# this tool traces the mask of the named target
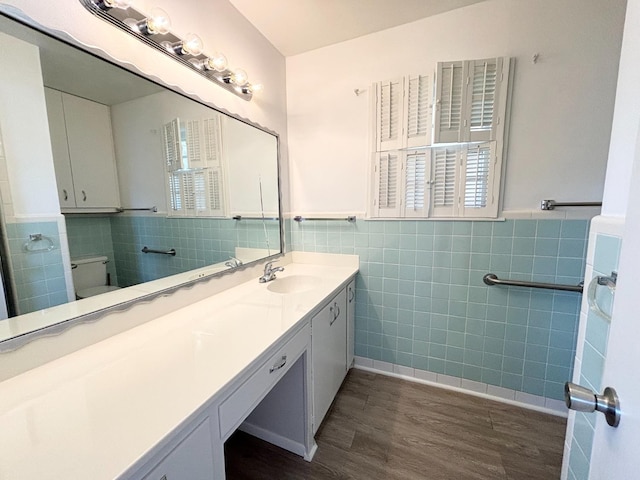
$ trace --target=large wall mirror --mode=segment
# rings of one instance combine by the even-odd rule
[[[6,17],[0,14],[0,186],[2,202],[2,267],[8,319],[0,321],[0,343],[87,312],[98,311],[238,268],[282,251],[279,196],[277,135],[226,114]]]

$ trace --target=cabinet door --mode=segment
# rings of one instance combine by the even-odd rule
[[[347,311],[347,291],[343,290],[327,304],[323,310],[312,318],[312,368],[314,395],[313,420],[313,432],[315,433],[326,414],[346,374],[347,368],[347,358],[346,344],[347,328],[346,323]]]
[[[45,88],[45,96],[54,165],[60,205],[63,208],[72,208],[76,206],[73,184],[72,174],[67,141],[67,136],[61,92]]]
[[[109,107],[100,104],[67,94],[62,94],[70,159],[76,198],[76,206],[80,208],[103,207],[120,207],[110,114]]]
[[[208,418],[191,433],[149,473],[142,480],[210,480],[214,477],[212,441]]]
[[[355,296],[356,290],[355,279],[351,281],[347,287],[347,344],[346,348],[347,354],[347,370],[353,365],[355,352]]]

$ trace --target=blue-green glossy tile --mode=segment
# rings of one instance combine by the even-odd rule
[[[562,238],[569,238],[586,239],[588,234],[589,221],[585,220],[562,220],[561,235]]]
[[[426,356],[414,355],[412,357],[412,367],[421,370],[425,370],[425,372],[428,368],[428,359]]]
[[[609,330],[609,322],[602,318],[598,315],[591,311],[590,311],[587,318],[586,339],[597,352],[604,356],[605,356],[607,347]]]
[[[445,359],[449,362],[454,362],[462,364],[464,356],[464,349],[456,347],[448,346],[447,345],[446,350]]]
[[[559,238],[561,230],[562,224],[562,220],[538,220],[536,235],[536,237],[541,238]]]
[[[621,243],[620,238],[606,235],[598,235],[596,239],[596,244],[594,258],[594,270],[607,274],[611,271],[617,270]]]
[[[465,363],[463,366],[463,372],[462,377],[466,379],[479,382],[482,381],[482,368],[475,366],[469,365]]]
[[[579,239],[569,239],[561,238],[559,244],[559,256],[567,258],[584,258],[585,253],[585,249],[586,241]]]

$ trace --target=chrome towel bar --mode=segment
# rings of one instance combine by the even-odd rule
[[[332,218],[310,217],[296,216],[292,219],[297,222],[310,221],[316,220],[329,221],[346,221],[351,223],[355,223],[356,221],[356,216],[348,216],[344,218]]]
[[[236,215],[231,218],[234,220],[240,221],[245,220],[261,220],[276,221],[280,219],[277,217],[248,217],[240,215]]]
[[[151,253],[168,255],[175,256],[177,251],[173,248],[170,249],[165,251],[161,250],[150,249],[146,246],[144,246],[141,251],[144,253]]]
[[[541,210],[553,210],[557,207],[601,207],[603,202],[557,202],[554,200],[548,199],[541,201]]]
[[[140,208],[119,208],[117,209],[118,213],[122,213],[126,211],[148,211],[156,213],[158,211],[156,206],[152,206],[154,207]]]
[[[556,284],[548,283],[515,280],[499,279],[494,273],[486,273],[483,278],[483,282],[489,286],[498,285],[525,287],[545,289],[577,292],[582,293],[584,287],[582,282],[577,285]]]

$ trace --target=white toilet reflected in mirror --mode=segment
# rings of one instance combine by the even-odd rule
[[[93,257],[84,257],[71,260],[73,281],[77,300],[119,289],[121,287],[109,285],[106,265],[109,260],[106,256],[97,256]]]

